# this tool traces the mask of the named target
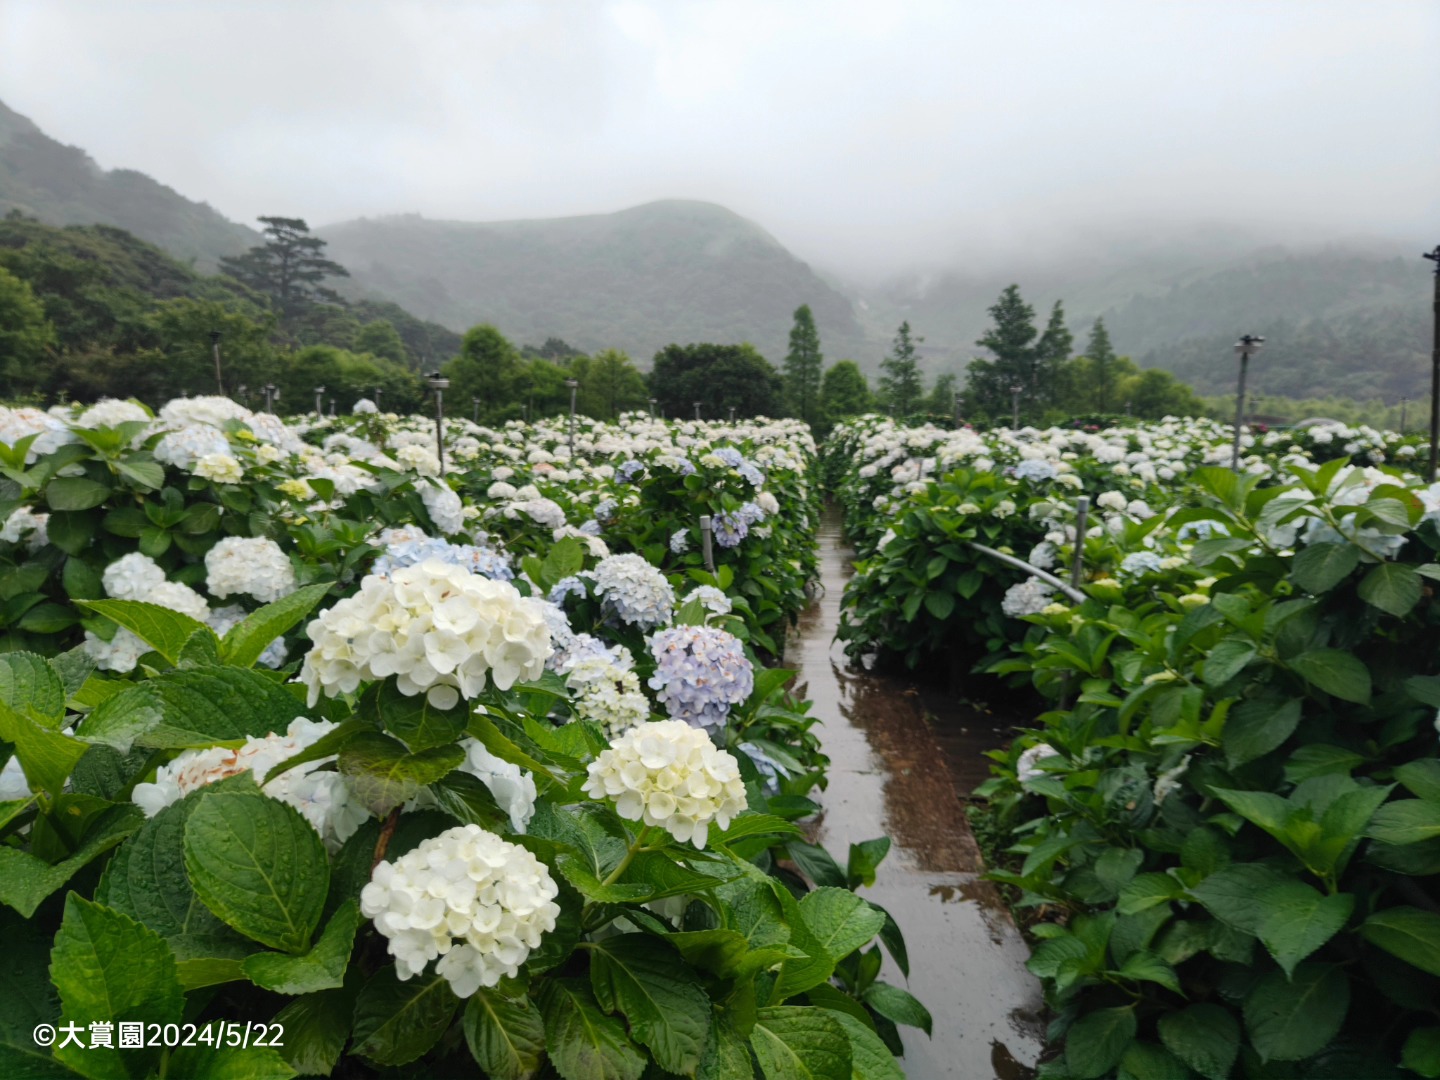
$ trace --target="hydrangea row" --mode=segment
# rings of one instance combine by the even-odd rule
[[[472,824],[447,829],[394,861],[380,861],[360,895],[361,911],[388,940],[388,952],[396,959],[396,973],[401,982],[421,973],[430,961],[440,958],[435,971],[447,980],[457,997],[469,997],[482,987],[495,986],[503,977],[513,977],[547,932],[553,930],[561,908],[554,902],[559,890],[546,867],[528,851]]]
[[[592,571],[596,591],[607,611],[624,622],[646,630],[670,622],[675,598],[673,589],[662,573],[639,554],[618,554],[602,559]]]
[[[296,577],[290,561],[278,544],[267,538],[228,537],[219,541],[206,553],[205,562],[207,573],[206,589],[216,598],[224,598],[236,594],[248,595],[262,603],[270,603],[294,592],[296,588]]]
[[[594,800],[612,800],[620,817],[665,829],[676,841],[693,843],[698,849],[705,846],[711,821],[723,829],[748,806],[736,759],[726,751],[716,747],[707,734],[677,719],[639,724],[617,739],[590,764],[584,790]]]
[[[332,756],[300,764],[267,783],[266,777],[272,768],[315,743],[336,726],[332,723],[297,716],[285,733],[249,738],[241,748],[214,747],[186,751],[157,770],[155,782],[137,784],[131,797],[149,818],[196,789],[249,770],[267,795],[295,807],[315,829],[333,852],[370,817],[364,806],[352,800],[343,775],[323,767],[337,758]]]
[[[307,633],[314,644],[299,672],[312,706],[322,692],[331,696],[355,691],[361,683],[395,676],[398,689],[405,695],[425,694],[434,708],[452,708],[461,696],[472,699],[484,689],[488,675],[501,690],[508,690],[515,682],[538,678],[551,651],[549,631],[539,602],[523,597],[510,583],[493,581],[434,559],[395,571],[387,578],[367,575],[356,594],[339,602],[308,624]]]
[[[648,642],[657,667],[648,683],[671,717],[701,728],[717,728],[723,725],[731,707],[747,700],[754,688],[753,668],[737,638],[721,629],[705,626],[678,626],[659,631]]]

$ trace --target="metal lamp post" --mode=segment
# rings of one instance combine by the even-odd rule
[[[435,403],[437,454],[442,476],[445,471],[445,454],[443,434],[443,390],[449,387],[450,380],[437,371],[425,376],[429,385],[435,392]]]
[[[250,395],[248,384],[240,384],[237,389],[237,395],[248,407]]]
[[[323,404],[322,399],[325,392],[324,385],[315,387],[315,411],[318,418],[323,416]]]
[[[377,412],[383,411],[381,408],[381,400],[382,388],[376,386],[375,391],[375,401]]]
[[[701,402],[697,400],[693,402],[694,410],[694,417],[698,422],[701,418],[700,410],[701,408]]]
[[[565,385],[570,389],[570,407],[568,433],[569,456],[573,466],[575,455],[575,420],[577,396],[579,381],[573,378],[564,380]]]
[[[1433,251],[1424,253],[1423,257],[1435,262],[1435,288],[1432,308],[1434,320],[1432,359],[1430,450],[1428,476],[1430,483],[1436,482],[1437,467],[1440,463],[1440,244]]]
[[[732,404],[728,409],[729,415],[728,422],[733,425],[735,418],[735,408]]]
[[[333,419],[336,415],[336,400],[334,396],[331,396],[329,400],[330,402],[330,415]]]
[[[1252,354],[1259,351],[1265,340],[1262,336],[1243,334],[1233,348],[1240,357],[1240,363],[1237,394],[1237,402],[1232,451],[1232,470],[1239,472],[1241,433],[1248,361]]]
[[[478,425],[478,416],[480,400],[478,397],[472,397],[472,408],[473,406],[472,421]]]
[[[655,417],[656,411],[657,398],[651,397],[649,400],[649,407],[650,417],[653,421]]]
[[[1018,428],[1019,424],[1019,404],[1021,395],[1024,389],[1022,385],[1017,383],[1010,386],[1009,388],[1012,398],[1012,428]]]
[[[212,329],[209,333],[212,345],[212,351],[215,373],[217,394],[224,396],[224,391],[221,370],[221,360],[219,343],[222,335],[221,331]]]
[[[958,390],[954,395],[953,407],[954,411],[954,426],[957,431],[961,427],[962,417],[962,395]]]

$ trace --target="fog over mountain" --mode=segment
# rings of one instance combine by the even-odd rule
[[[577,2],[568,4],[238,0],[193,4],[140,0],[113,6],[70,0],[7,0],[0,8],[0,98],[63,143],[85,147],[102,166],[138,169],[242,222],[279,212],[322,224],[404,212],[455,222],[533,219],[611,212],[669,197],[714,202],[758,223],[806,262],[864,286],[949,269],[1023,279],[1058,262],[1076,263],[1144,238],[1166,239],[1217,222],[1259,243],[1363,235],[1432,246],[1440,218],[1440,5],[1403,0],[1213,0],[1157,4],[1143,0],[1025,0],[1011,4],[935,2]]]

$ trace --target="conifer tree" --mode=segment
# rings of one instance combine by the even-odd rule
[[[348,270],[323,256],[326,241],[309,235],[309,228],[304,220],[261,216],[267,241],[239,256],[225,257],[220,260],[221,271],[247,286],[270,297],[273,306],[283,323],[293,320],[319,305],[342,305],[343,301],[335,291],[321,284],[329,277],[349,277]]]
[[[795,415],[813,427],[821,421],[820,401],[823,360],[818,333],[810,307],[802,304],[794,313],[794,320],[789,339],[789,350],[783,364],[785,391],[791,408]]]
[[[923,389],[916,348],[925,339],[913,337],[907,320],[899,328],[890,353],[881,363],[880,397],[893,417],[902,419],[916,412],[922,403]]]
[[[1091,331],[1085,355],[1088,360],[1093,378],[1098,411],[1103,413],[1109,411],[1111,384],[1116,356],[1107,330],[1102,319],[1097,319]]]

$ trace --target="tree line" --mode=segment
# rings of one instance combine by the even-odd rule
[[[480,324],[462,335],[414,317],[393,303],[345,300],[331,283],[348,275],[301,219],[262,216],[265,242],[222,262],[219,276],[201,275],[120,229],[103,226],[50,227],[14,213],[0,222],[0,399],[41,403],[118,396],[158,402],[179,395],[224,392],[257,408],[269,397],[284,412],[350,408],[362,396],[401,413],[427,407],[431,372],[449,377],[449,411],[491,422],[556,415],[569,410],[573,386],[577,412],[605,420],[637,408],[670,418],[798,416],[822,435],[840,419],[878,409],[899,417],[1008,422],[1017,411],[1026,422],[1049,422],[1072,414],[1128,412],[1138,417],[1200,411],[1201,403],[1166,371],[1138,369],[1129,358],[1115,355],[1102,321],[1095,323],[1085,355],[1072,356],[1073,340],[1057,302],[1043,331],[1014,285],[989,309],[994,324],[977,343],[988,354],[970,363],[962,390],[956,373],[940,373],[927,388],[921,369],[921,338],[902,322],[874,389],[854,359],[826,364],[814,315],[807,304],[796,309],[787,353],[778,369],[750,345],[673,344],[657,352],[648,375],[619,349],[587,354],[554,337],[537,346],[512,344],[494,325]]]

